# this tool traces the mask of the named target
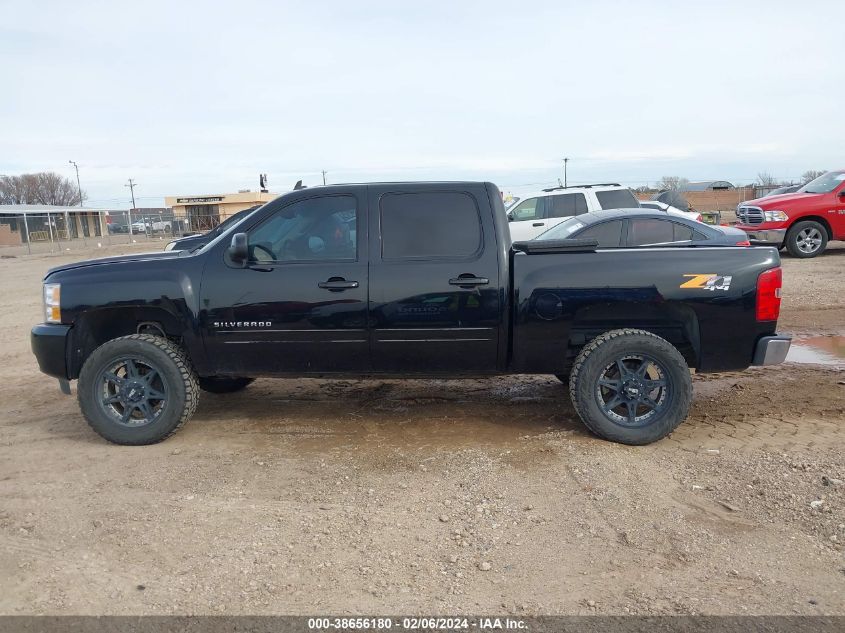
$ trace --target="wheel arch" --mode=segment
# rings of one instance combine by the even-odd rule
[[[118,306],[100,308],[84,312],[75,322],[71,332],[71,343],[68,347],[68,373],[70,379],[78,378],[82,366],[92,352],[105,342],[124,336],[140,333],[150,333],[167,338],[183,347],[182,342],[185,326],[181,318],[162,307],[138,306]],[[183,350],[190,356],[188,348]]]
[[[584,345],[608,331],[631,328],[636,324],[636,329],[643,330],[664,339],[678,349],[690,367],[698,367],[701,357],[700,332],[698,315],[692,307],[679,303],[668,302],[664,303],[625,303],[624,314],[620,316],[619,306],[614,304],[593,305],[578,311],[573,322],[570,338],[570,342],[574,349],[573,359]]]
[[[808,221],[814,221],[819,223],[825,228],[827,235],[829,241],[834,239],[832,227],[827,219],[822,216],[814,215],[804,216],[795,218],[788,226],[788,230],[790,230],[796,225],[801,222]]]

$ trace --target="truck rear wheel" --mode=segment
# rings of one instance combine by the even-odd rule
[[[819,223],[811,220],[807,221],[798,222],[789,229],[785,241],[785,245],[790,255],[799,258],[812,258],[822,253],[826,248],[828,240],[828,236],[826,228]]]
[[[147,334],[134,334],[109,341],[97,348],[83,365],[78,381],[78,399],[83,414],[91,427],[100,435],[111,442],[124,445],[143,445],[157,443],[169,437],[191,418],[198,403],[198,387],[196,375],[184,353],[177,345],[164,338]]]
[[[200,389],[212,393],[221,394],[237,392],[245,388],[254,381],[254,378],[240,377],[232,377],[211,376],[207,377],[199,377],[198,381]]]
[[[649,444],[667,436],[687,417],[692,398],[692,381],[686,361],[677,349],[664,339],[643,330],[621,329],[607,332],[594,339],[582,349],[574,363],[569,380],[570,397],[577,412],[586,426],[596,434],[608,440],[631,445]]]

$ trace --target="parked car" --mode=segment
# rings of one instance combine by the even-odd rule
[[[663,202],[655,200],[650,200],[648,201],[639,201],[639,207],[642,208],[666,212],[667,214],[679,217],[683,217],[698,222],[704,222],[701,213],[694,211],[685,211]]]
[[[761,198],[741,203],[737,208],[737,227],[745,231],[751,240],[787,249],[792,256],[800,258],[811,258],[823,253],[830,240],[845,240],[845,170],[828,172],[798,189],[795,193]]]
[[[245,218],[251,213],[261,206],[257,205],[238,212],[226,219],[208,233],[188,235],[170,242],[165,246],[165,251],[173,251],[192,250],[200,248],[213,240],[231,227]]]
[[[611,209],[630,209],[639,207],[640,203],[629,188],[613,183],[565,187],[554,187],[525,197],[517,204],[507,209],[511,236],[514,241],[532,239],[568,218],[589,212]],[[668,204],[662,209],[669,214],[701,220],[700,214],[673,209]]]
[[[768,197],[772,196],[785,194],[789,193],[793,193],[799,190],[802,185],[790,185],[777,188],[767,193],[764,197]]]
[[[561,223],[538,236],[535,240],[586,239],[596,240],[599,248],[612,248],[658,246],[751,246],[748,237],[742,230],[725,226],[710,226],[684,216],[674,216],[648,209],[621,209],[588,213],[566,219]]]
[[[265,205],[197,251],[136,254],[61,265],[49,271],[42,285],[46,322],[33,328],[30,341],[42,372],[57,378],[66,394],[75,379],[82,414],[95,431],[114,443],[136,445],[159,442],[178,430],[195,412],[201,389],[221,393],[242,390],[257,376],[412,377],[550,373],[566,382],[577,413],[593,432],[612,441],[642,445],[664,437],[686,418],[692,397],[691,367],[700,372],[732,371],[784,361],[791,339],[776,334],[782,273],[775,248],[643,248],[597,249],[597,240],[536,240],[512,243],[499,190],[491,182],[338,184],[290,192]]]
[[[167,220],[148,218],[143,218],[132,223],[132,231],[135,233],[154,233],[171,232],[171,222]]]
[[[510,233],[513,240],[530,240],[569,217],[603,209],[638,207],[638,202],[631,190],[616,183],[606,183],[566,187],[552,187],[524,197],[507,211]]]

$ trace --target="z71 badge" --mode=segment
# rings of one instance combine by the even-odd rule
[[[730,287],[732,276],[724,276],[713,273],[707,274],[684,274],[683,277],[690,278],[678,287],[685,289],[701,289],[713,292],[719,290],[724,291],[728,291]]]

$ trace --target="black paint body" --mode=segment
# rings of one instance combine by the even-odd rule
[[[624,327],[648,329],[676,344],[692,366],[704,372],[742,369],[750,365],[758,338],[775,333],[776,322],[755,321],[757,275],[780,264],[774,248],[645,248],[527,254],[513,249],[499,191],[490,183],[388,183],[321,187],[291,192],[265,205],[235,229],[245,233],[290,204],[313,196],[352,195],[357,203],[357,260],[259,263],[243,267],[233,264],[227,254],[233,231],[228,231],[199,251],[158,253],[93,260],[52,269],[44,281],[61,284],[62,325],[39,325],[32,332],[32,345],[45,374],[75,380],[86,357],[102,342],[136,331],[140,323],[153,323],[183,343],[199,375],[263,376],[282,375],[470,375],[504,373],[565,373],[583,342],[606,330]],[[473,257],[388,262],[383,259],[379,201],[385,195],[428,191],[459,192],[473,198],[481,221],[482,245]],[[731,275],[729,289],[680,288],[691,274]],[[339,290],[318,286],[330,280],[357,281],[357,287]],[[464,275],[488,280],[483,284],[465,288],[453,282]]]

